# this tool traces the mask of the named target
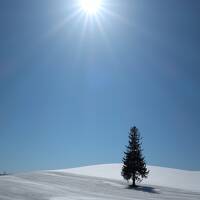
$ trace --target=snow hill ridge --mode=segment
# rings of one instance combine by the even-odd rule
[[[167,187],[196,191],[200,192],[200,171],[192,171],[182,170],[170,168],[161,167],[153,166],[147,166],[150,171],[148,178],[143,180],[142,183],[150,185],[164,186]],[[97,165],[81,167],[63,170],[57,170],[59,171],[71,173],[81,175],[91,176],[105,178],[116,180],[122,180],[121,173],[122,164],[105,164],[101,165]]]

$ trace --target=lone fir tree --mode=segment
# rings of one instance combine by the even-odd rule
[[[147,178],[147,176],[149,172],[146,167],[146,165],[144,157],[142,154],[141,143],[141,139],[140,134],[137,128],[135,126],[130,129],[129,138],[129,145],[127,146],[127,150],[123,159],[123,165],[121,174],[125,180],[129,180],[132,179],[132,186],[135,187],[136,185],[136,181],[140,181],[144,178]]]

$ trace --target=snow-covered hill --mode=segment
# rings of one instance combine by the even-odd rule
[[[173,188],[186,189],[184,190],[199,191],[200,193],[200,171],[189,171],[176,169],[160,167],[152,166],[148,166],[149,171],[150,169],[150,175],[149,173],[148,179],[143,179],[145,180],[141,183],[160,186],[164,186]],[[104,165],[96,165],[83,167],[64,170],[59,170],[61,171],[83,175],[99,177],[113,179],[118,180],[122,180],[121,174],[120,174],[122,166],[121,164],[106,164]]]
[[[193,172],[150,166],[151,173],[148,180],[146,182],[136,189],[131,189],[127,187],[127,183],[121,179],[120,175],[121,165],[119,164],[112,164],[108,165],[100,165],[64,170],[44,171],[18,174],[10,176],[0,176],[0,200],[145,200],[149,199],[154,200],[170,199],[183,200],[200,200],[200,172]]]

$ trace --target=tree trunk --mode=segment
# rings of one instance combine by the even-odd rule
[[[134,176],[132,179],[132,187],[136,187],[135,178]]]

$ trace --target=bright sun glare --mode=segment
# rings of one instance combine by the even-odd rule
[[[99,10],[101,6],[102,0],[81,0],[81,8],[88,14],[92,15],[96,14]]]

